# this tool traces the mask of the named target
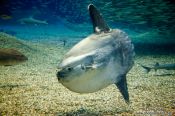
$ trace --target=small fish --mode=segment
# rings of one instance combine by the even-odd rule
[[[152,70],[154,69],[156,71],[159,69],[171,70],[175,70],[175,63],[169,64],[159,64],[158,62],[155,64],[151,67],[150,67],[140,64],[139,65],[144,68],[147,73],[148,73]]]
[[[47,21],[39,20],[32,17],[27,17],[29,18],[22,18],[18,20],[21,24],[31,24],[35,25],[40,24],[47,25],[49,23]]]
[[[67,42],[66,40],[63,40],[63,45],[65,46]]]
[[[9,1],[7,0],[0,0],[0,19],[7,20],[8,20],[12,18],[12,13],[9,7]]]
[[[1,19],[6,20],[12,19],[12,16],[4,14],[2,14],[1,16],[0,14]]]
[[[21,63],[27,60],[29,59],[24,55],[18,51],[14,49],[9,49],[11,48],[7,49],[9,48],[0,48],[0,67],[1,65],[5,66],[9,66]]]
[[[0,19],[7,20],[12,19],[12,13],[7,9],[0,8]]]

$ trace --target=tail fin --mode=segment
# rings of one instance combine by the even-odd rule
[[[155,65],[154,64],[155,70],[156,71],[157,71],[157,67],[159,67],[159,63],[157,61]]]
[[[151,68],[143,65],[142,64],[138,64],[146,71],[144,72],[149,73],[151,70]]]
[[[156,64],[153,66],[159,66],[159,63],[157,61]]]
[[[47,25],[48,25],[48,22],[45,20],[42,22]]]

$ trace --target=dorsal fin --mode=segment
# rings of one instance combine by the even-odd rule
[[[157,61],[155,65],[154,64],[155,67],[159,66],[159,63]]]
[[[107,32],[111,31],[110,30],[109,26],[107,24],[100,13],[97,9],[93,4],[90,4],[88,7],[88,8],[90,15],[93,25],[94,33]]]

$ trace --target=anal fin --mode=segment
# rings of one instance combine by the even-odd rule
[[[122,79],[118,82],[114,84],[118,87],[118,88],[124,99],[126,103],[129,103],[129,96],[127,84],[126,77],[126,75],[120,75],[122,76],[118,77]]]

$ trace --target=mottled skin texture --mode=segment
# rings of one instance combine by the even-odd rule
[[[59,66],[60,70],[61,68],[62,77],[58,75],[59,80],[64,86],[73,91],[81,93],[85,93],[94,92],[104,88],[105,87],[111,84],[116,83],[120,80],[121,75],[123,75],[127,73],[131,68],[133,64],[133,45],[132,45],[130,40],[126,34],[123,31],[116,29],[108,33],[94,34],[93,34],[81,41],[70,50],[65,56],[65,57]]]

